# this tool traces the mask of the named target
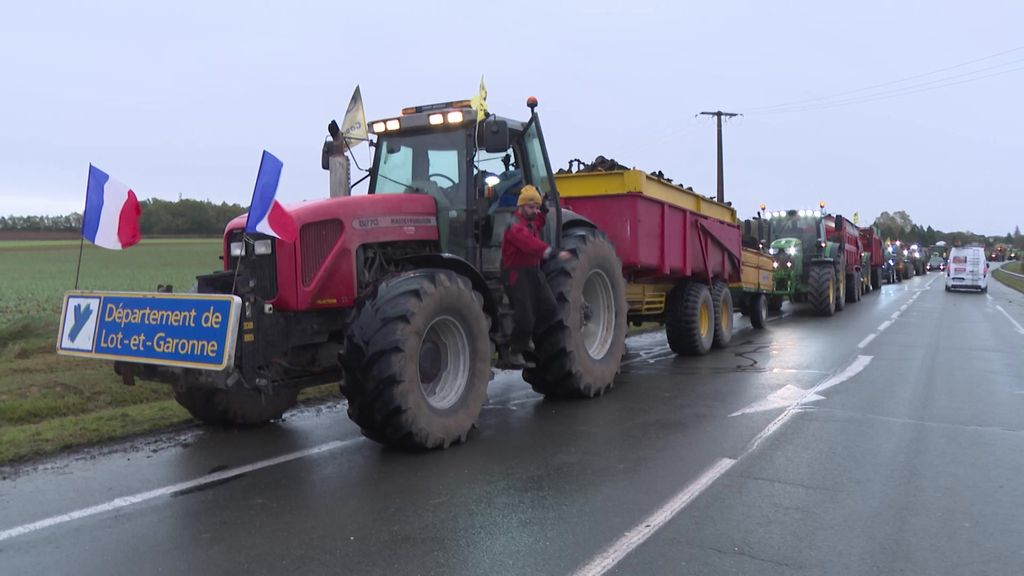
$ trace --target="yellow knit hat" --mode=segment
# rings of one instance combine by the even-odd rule
[[[522,206],[528,203],[533,203],[539,205],[542,203],[542,198],[536,187],[532,185],[525,185],[521,190],[520,194],[517,201],[517,206]]]

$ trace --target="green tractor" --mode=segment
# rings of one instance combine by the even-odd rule
[[[844,308],[846,303],[858,301],[863,291],[861,252],[858,228],[841,216],[828,215],[821,210],[789,210],[766,213],[770,251],[774,259],[773,289],[769,297],[769,309],[778,312],[786,298],[795,303],[809,303],[816,314],[829,316]]]

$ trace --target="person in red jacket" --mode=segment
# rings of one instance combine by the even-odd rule
[[[528,367],[522,353],[530,349],[530,341],[538,327],[537,318],[554,319],[558,314],[557,304],[541,268],[542,262],[554,255],[552,247],[541,239],[545,220],[542,197],[534,185],[526,185],[522,189],[519,196],[514,220],[504,233],[502,249],[502,270],[505,283],[514,310],[514,324],[510,344],[510,363],[516,367]],[[570,253],[561,250],[556,256],[565,261],[571,257]]]

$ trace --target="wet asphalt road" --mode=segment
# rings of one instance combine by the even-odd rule
[[[790,306],[763,331],[738,329],[731,347],[702,358],[674,358],[659,332],[632,338],[622,375],[612,393],[594,401],[552,402],[535,395],[514,373],[500,373],[492,384],[478,431],[466,445],[428,454],[395,453],[362,438],[338,406],[292,414],[282,424],[244,432],[195,430],[56,460],[0,480],[0,574],[968,574],[1017,574],[1024,562],[1024,328],[1024,297],[993,281],[989,295],[943,292],[941,275],[933,274],[883,288],[827,320]],[[255,464],[261,466],[211,483],[203,475]],[[291,454],[284,463],[265,460]]]

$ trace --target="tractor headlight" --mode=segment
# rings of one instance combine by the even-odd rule
[[[797,253],[797,249],[795,246],[791,246],[786,249],[787,254],[791,256],[795,256]]]
[[[254,255],[268,255],[272,253],[273,244],[271,239],[264,239],[263,240],[259,240],[254,243]]]
[[[243,242],[232,242],[229,246],[229,253],[231,257],[241,257],[244,253],[244,246]]]
[[[769,248],[768,252],[770,256],[771,255],[775,255],[777,252],[778,251],[774,248]]]
[[[779,267],[779,263],[777,261],[773,261],[773,268],[777,268]]]
[[[792,261],[787,261],[786,264],[787,268],[792,268]]]

